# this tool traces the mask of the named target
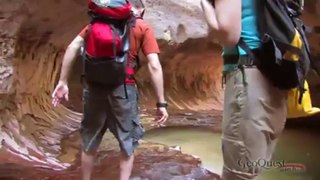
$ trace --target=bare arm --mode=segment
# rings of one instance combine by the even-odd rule
[[[70,72],[71,70],[75,60],[84,41],[84,40],[81,36],[77,36],[68,46],[64,55],[61,70],[60,81],[66,83],[66,85],[70,74]]]
[[[201,0],[201,6],[204,12],[205,19],[210,27],[215,38],[219,41],[222,46],[227,47],[232,47],[236,45],[240,38],[241,30],[241,20],[242,12],[241,7],[242,5],[241,0],[215,0],[215,8],[210,4],[208,0]]]
[[[154,53],[152,53],[147,55],[148,63],[148,69],[151,76],[151,79],[153,83],[157,98],[158,102],[165,102],[164,94],[163,81],[163,74],[161,65],[159,61],[158,54]]]

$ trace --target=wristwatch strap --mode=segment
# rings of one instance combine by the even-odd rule
[[[168,106],[169,105],[165,102],[166,103],[158,103],[160,102],[156,103],[156,107],[158,108],[162,107],[167,108]]]

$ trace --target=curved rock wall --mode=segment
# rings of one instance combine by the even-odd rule
[[[61,106],[54,109],[51,105],[51,94],[58,76],[63,53],[67,45],[86,23],[87,19],[85,8],[86,2],[78,0],[70,0],[66,1],[58,0],[53,1],[33,0],[13,0],[9,2],[0,0],[0,94],[1,98],[0,109],[0,147],[4,147],[14,153],[20,153],[22,158],[51,166],[59,166],[55,158],[59,154],[61,138],[79,127],[80,114]],[[155,28],[155,32],[162,50],[161,56],[165,77],[166,96],[173,107],[181,109],[202,110],[214,109],[221,110],[222,106],[221,67],[220,48],[203,38],[207,31],[199,6],[199,0],[195,1],[190,0],[160,1],[146,0],[147,11],[145,19]],[[154,102],[150,80],[145,66],[138,73],[142,105],[147,105]],[[313,5],[316,1],[308,1],[305,18],[308,24],[320,26],[318,13]],[[313,52],[320,52],[319,35],[315,34],[310,36]],[[311,81],[311,88],[319,93],[319,76],[315,73]],[[81,93],[74,93],[73,98],[80,104]],[[74,76],[73,86],[79,87],[76,76]],[[313,96],[319,98],[314,90]],[[315,53],[314,57],[320,57],[320,55]]]
[[[68,22],[78,22],[78,17],[69,13],[69,17],[65,15],[68,5],[52,1],[51,3],[42,1],[12,1],[9,3],[1,1],[0,5],[1,19],[0,24],[1,44],[2,49],[1,58],[1,91],[0,122],[1,128],[0,135],[1,145],[13,153],[18,153],[24,159],[28,159],[49,166],[62,166],[55,162],[55,156],[61,151],[60,144],[62,136],[69,132],[78,128],[79,124],[80,114],[72,111],[62,106],[55,109],[51,106],[51,93],[61,64],[61,60],[66,42],[62,39],[70,39],[72,35],[71,29],[67,28]],[[69,5],[75,6],[75,3]],[[68,20],[65,22],[60,22],[64,20]]]
[[[308,80],[310,84],[310,88],[312,100],[314,105],[319,107],[320,105],[320,92],[319,94],[320,88],[320,7],[320,1],[318,0],[312,0],[308,1],[305,1],[306,5],[305,10],[303,17],[304,20],[307,25],[315,29],[317,31],[307,36],[311,47],[311,50],[313,58],[313,65],[315,68],[310,74]]]

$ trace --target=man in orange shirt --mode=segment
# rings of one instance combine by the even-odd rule
[[[130,76],[125,80],[126,88],[123,88],[124,84],[114,89],[103,89],[85,84],[83,95],[84,103],[84,114],[80,130],[83,150],[81,159],[82,163],[82,176],[84,180],[90,180],[94,163],[94,157],[104,134],[108,128],[118,140],[121,151],[120,164],[120,180],[128,180],[131,174],[134,157],[133,153],[138,144],[138,140],[142,138],[144,131],[140,124],[138,114],[137,89],[135,83],[134,74],[137,67],[139,50],[141,49],[143,53],[148,59],[148,67],[157,97],[157,114],[155,120],[161,126],[168,118],[168,114],[166,108],[167,104],[164,97],[163,78],[162,68],[158,58],[160,51],[152,29],[142,18],[137,18],[135,25],[131,30],[130,35],[130,47],[128,61],[127,72]],[[68,93],[69,93],[67,81],[73,64],[80,50],[84,43],[84,38],[86,34],[87,28],[86,26],[73,41],[69,45],[64,55],[60,79],[52,95],[53,99],[52,102],[55,107],[63,100],[68,100]],[[138,6],[133,6],[133,11],[138,17],[143,15],[144,9]],[[122,92],[126,89],[126,93]]]

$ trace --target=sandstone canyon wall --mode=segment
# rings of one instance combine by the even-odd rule
[[[24,155],[21,157],[52,167],[63,168],[63,164],[59,163],[56,157],[61,150],[60,141],[66,134],[70,133],[78,128],[81,114],[62,106],[55,108],[51,107],[51,94],[58,77],[62,58],[65,48],[72,39],[84,26],[87,22],[86,9],[86,1],[74,0],[13,0],[9,2],[0,1],[0,113],[0,148]],[[162,1],[146,0],[147,11],[145,18],[154,28],[161,47],[161,59],[164,70],[166,91],[166,96],[172,106],[178,109],[201,110],[208,110],[213,109],[222,110],[221,67],[220,48],[206,39],[207,27],[203,19],[199,5],[199,0],[170,0]],[[142,67],[138,74],[141,98],[141,104],[145,105],[153,101],[153,97],[150,80],[146,68]],[[319,16],[319,5],[318,1],[308,0],[304,18],[307,24],[313,26],[320,26]],[[320,80],[316,71],[310,76],[311,90],[315,104],[320,105]],[[72,76],[71,91],[74,101],[81,104],[81,95],[79,88],[78,75]],[[309,36],[312,47],[315,58],[320,58],[320,34],[314,34]],[[74,72],[80,72],[77,67]],[[317,60],[319,70],[320,65]]]

